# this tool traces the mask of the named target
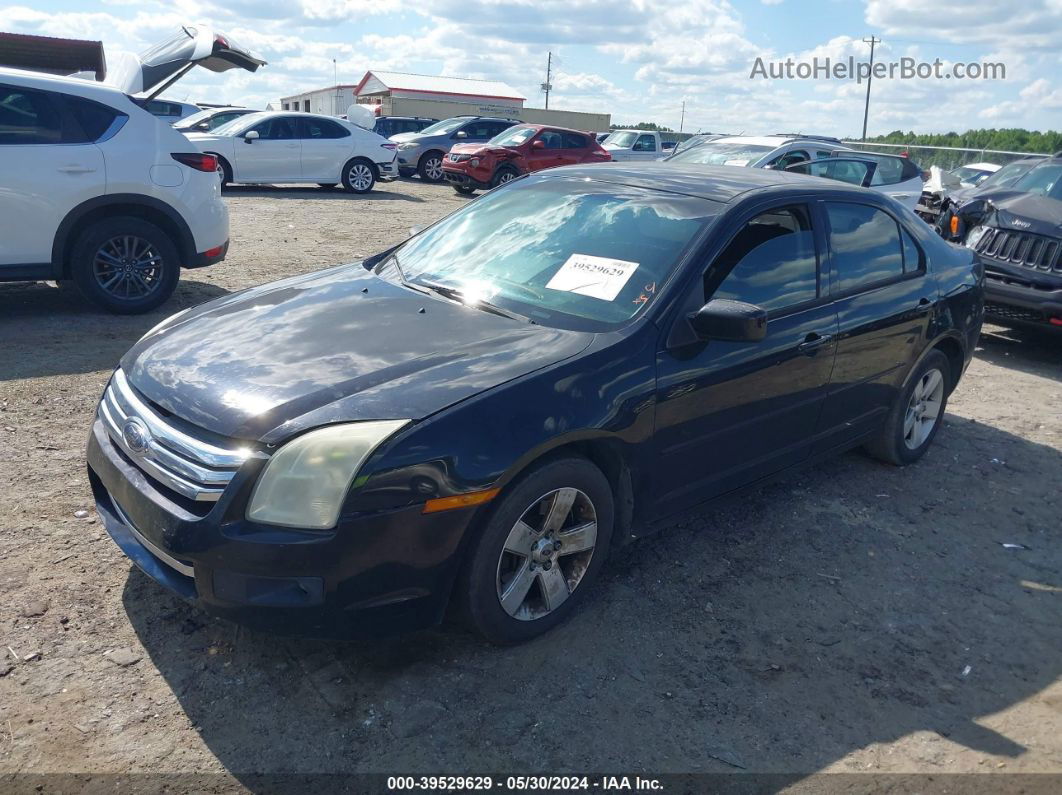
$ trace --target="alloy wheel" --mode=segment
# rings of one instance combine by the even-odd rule
[[[425,161],[425,172],[430,180],[435,181],[441,180],[444,177],[441,158],[437,157],[432,157]]]
[[[504,610],[515,619],[529,621],[541,618],[551,613],[564,603],[579,585],[588,569],[597,542],[597,512],[587,493],[575,488],[560,488],[543,495],[526,509],[507,536],[497,568],[497,596]]]
[[[356,163],[348,170],[348,180],[355,190],[360,191],[367,191],[372,187],[374,180],[372,170],[369,166],[364,163]]]
[[[93,277],[104,292],[121,299],[139,299],[149,295],[157,290],[162,281],[163,260],[156,248],[150,241],[134,235],[121,235],[109,239],[98,248],[93,259]]]
[[[219,157],[217,160],[216,171],[220,182],[223,186],[226,181],[226,177],[225,168]]]
[[[515,178],[514,174],[510,170],[506,170],[499,174],[497,181],[498,185],[506,184],[507,183]]]
[[[908,449],[915,450],[921,447],[929,437],[938,421],[944,395],[944,376],[938,369],[931,369],[926,371],[915,385],[905,416],[903,431],[905,444]]]

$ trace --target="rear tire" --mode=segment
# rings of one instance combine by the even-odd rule
[[[899,466],[910,464],[920,459],[930,447],[943,421],[948,397],[953,386],[949,359],[940,350],[933,350],[917,365],[890,411],[884,426],[876,437],[866,444],[866,450],[874,457],[884,462]]]
[[[443,153],[438,151],[432,151],[425,154],[419,162],[417,170],[422,180],[433,183],[438,183],[444,180],[442,165]]]
[[[169,236],[157,226],[138,218],[120,216],[99,221],[81,233],[73,247],[70,259],[71,277],[80,293],[88,300],[107,311],[118,314],[137,314],[154,310],[171,296],[179,279],[180,264],[177,248]]]
[[[347,163],[344,167],[342,178],[342,183],[346,191],[358,194],[364,194],[372,191],[378,179],[377,166],[364,158],[355,158]]]
[[[606,477],[595,465],[582,457],[568,457],[550,461],[527,473],[509,487],[498,499],[462,571],[457,593],[462,613],[469,627],[492,643],[505,645],[523,642],[546,632],[567,619],[590,590],[607,558],[612,536],[614,510],[612,490]]]

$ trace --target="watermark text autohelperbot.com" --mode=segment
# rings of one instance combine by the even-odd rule
[[[821,58],[817,56],[809,60],[796,60],[792,58],[765,61],[762,57],[757,57],[749,74],[749,79],[853,80],[860,84],[871,77],[907,80],[948,79],[998,80],[1006,79],[1006,65],[998,62],[958,62],[946,64],[939,58],[932,61],[922,61],[909,57],[903,57],[896,61],[880,61],[873,64],[863,61],[857,62],[853,56],[843,59]]]

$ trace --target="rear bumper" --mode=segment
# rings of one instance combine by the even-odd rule
[[[254,525],[243,518],[244,504],[258,470],[240,471],[217,503],[182,503],[148,477],[112,444],[98,418],[90,435],[87,453],[89,477],[98,514],[111,538],[139,569],[172,593],[211,614],[257,629],[282,634],[333,637],[377,636],[428,627],[441,621],[456,573],[462,540],[473,513],[471,509],[424,515],[419,505],[342,518],[334,532],[316,534]]]
[[[221,245],[195,255],[185,266],[187,268],[197,268],[209,266],[222,261],[226,258],[230,243],[227,238]]]
[[[1035,325],[1062,331],[1062,286],[1055,288],[1024,283],[1003,274],[990,272],[986,274],[985,289],[985,311],[987,317],[1001,321]]]
[[[380,181],[391,181],[398,178],[399,174],[397,159],[396,159],[386,163],[377,163]]]

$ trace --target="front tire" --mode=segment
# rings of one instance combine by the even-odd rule
[[[342,182],[346,191],[358,194],[364,194],[372,191],[378,178],[378,173],[375,165],[364,158],[357,158],[346,164],[343,171]]]
[[[461,185],[453,185],[454,189],[458,194],[465,195],[471,195],[475,192],[475,188],[469,186]]]
[[[157,308],[171,296],[178,282],[180,266],[177,248],[168,235],[155,225],[135,217],[114,217],[97,222],[80,234],[72,250],[70,263],[72,279],[81,294],[91,302],[110,312],[120,314],[139,314]]]
[[[612,538],[614,508],[612,491],[605,476],[595,465],[583,458],[571,457],[552,460],[524,475],[499,498],[464,568],[458,593],[467,623],[472,629],[492,643],[503,645],[521,643],[548,631],[569,617],[588,592],[605,562]]]
[[[418,172],[422,179],[428,182],[437,183],[441,182],[444,178],[442,165],[443,153],[435,150],[424,155],[421,159],[418,165]]]
[[[898,466],[910,464],[920,459],[930,447],[942,423],[947,402],[952,387],[950,361],[940,350],[933,350],[918,364],[891,410],[880,433],[866,445],[867,451],[877,459]]]
[[[518,177],[519,173],[511,167],[507,166],[503,166],[496,172],[491,181],[491,187],[494,188],[512,181]]]

